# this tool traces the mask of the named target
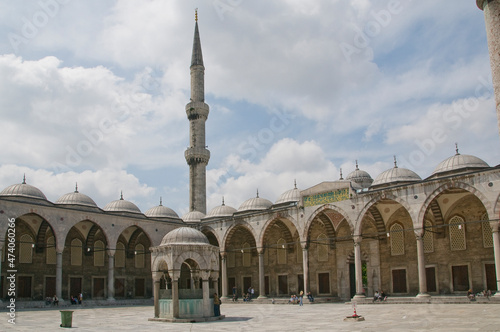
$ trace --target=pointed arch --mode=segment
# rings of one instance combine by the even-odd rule
[[[430,206],[433,200],[435,200],[439,195],[443,193],[447,190],[456,189],[462,189],[470,193],[478,198],[481,202],[489,215],[490,213],[494,214],[493,210],[494,206],[492,204],[481,191],[474,187],[466,183],[450,181],[442,185],[436,189],[428,195],[425,201],[422,205],[418,214],[418,223],[423,225],[426,212]]]

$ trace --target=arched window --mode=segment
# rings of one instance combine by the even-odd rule
[[[135,267],[138,268],[144,268],[145,264],[145,255],[144,246],[141,244],[137,244],[135,247]]]
[[[227,249],[227,266],[228,268],[232,268],[235,267],[235,254],[234,250],[232,246],[228,246]]]
[[[300,238],[298,238],[295,247],[296,251],[296,255],[297,263],[303,263],[303,252],[300,240]]]
[[[429,221],[425,221],[425,226],[426,230],[424,234],[423,241],[424,251],[425,253],[429,253],[434,252],[433,241],[433,235],[432,230],[433,232],[432,223]]]
[[[391,254],[393,256],[400,255],[404,255],[405,253],[404,242],[404,234],[402,225],[398,223],[396,223],[391,226],[390,231]]]
[[[318,257],[318,261],[328,261],[328,240],[327,236],[323,233],[321,233],[317,238],[317,247]]]
[[[104,266],[105,256],[105,246],[103,242],[99,240],[94,243],[94,266]]]
[[[25,234],[20,237],[20,245],[19,262],[22,263],[32,263],[33,251],[33,243],[34,245],[33,239],[30,235],[26,234]]]
[[[251,251],[250,246],[248,243],[244,243],[243,246],[243,260],[243,266],[248,267],[251,265]]]
[[[82,264],[82,241],[78,239],[73,239],[71,242],[71,265],[77,266],[81,266]]]
[[[118,242],[116,246],[115,259],[115,267],[125,267],[125,259],[126,255],[125,250],[125,246],[122,242]]]
[[[450,219],[449,225],[450,243],[451,250],[465,250],[466,246],[465,227],[463,218],[459,216],[455,216]]]
[[[483,243],[483,247],[486,248],[492,248],[493,246],[493,238],[492,229],[490,225],[489,220],[487,213],[484,213],[481,218],[481,220],[485,220],[481,223],[482,225]]]
[[[287,263],[286,250],[286,241],[282,238],[280,238],[277,242],[277,264],[285,264]]]
[[[46,264],[56,264],[56,255],[55,240],[54,236],[52,236],[47,239],[46,258]]]

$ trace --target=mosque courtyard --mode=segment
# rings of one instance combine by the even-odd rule
[[[225,320],[203,323],[168,323],[148,321],[153,315],[153,306],[140,306],[81,308],[69,307],[73,312],[72,328],[76,331],[153,331],[157,330],[184,331],[384,331],[500,331],[499,305],[474,303],[460,304],[392,304],[384,303],[357,305],[357,314],[364,317],[366,321],[354,322],[345,322],[344,318],[353,314],[353,308],[350,304],[334,303],[305,304],[303,306],[284,304],[247,304],[241,303],[235,304],[226,302],[221,307],[222,314],[226,316]],[[3,311],[0,326],[0,331],[60,331],[61,315],[59,310],[64,308],[49,309],[20,309],[16,314],[16,325],[7,323],[7,313]]]

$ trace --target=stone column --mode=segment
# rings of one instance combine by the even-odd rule
[[[259,269],[259,294],[258,299],[263,299],[267,298],[265,295],[265,285],[264,256],[264,249],[260,249],[259,251],[258,249]]]
[[[169,273],[172,277],[172,312],[173,318],[179,318],[179,293],[178,282],[178,278],[174,278],[173,273]]]
[[[363,291],[362,269],[361,250],[361,245],[362,237],[360,236],[354,236],[354,244],[355,264],[355,268],[356,290],[356,294],[353,299],[363,299],[366,297]]]
[[[153,272],[152,274],[154,289],[153,288],[154,296],[154,316],[155,318],[159,318],[160,312],[159,304],[160,294],[160,281],[162,274],[161,272]]]
[[[304,294],[307,294],[309,291],[309,278],[308,259],[308,248],[302,248],[303,260],[303,270]]]
[[[500,0],[476,0],[477,5],[484,13],[490,60],[492,74],[493,86],[495,94],[496,107],[499,131],[500,131]]]
[[[62,295],[62,275],[63,249],[60,249],[56,248],[56,295],[59,299],[59,303],[62,303],[63,300]]]
[[[491,228],[492,226],[493,239],[494,251],[495,265],[496,277],[497,291],[494,296],[496,297],[500,297],[500,233],[499,235],[500,227],[497,220],[495,221],[490,223]]]
[[[427,292],[426,272],[425,263],[424,251],[423,236],[421,235],[416,235],[417,253],[418,272],[419,284],[419,293],[416,297],[431,297]]]
[[[115,296],[114,276],[114,250],[109,250],[108,253],[108,295],[107,300],[110,301],[115,301],[114,294]]]
[[[227,253],[222,251],[221,256],[221,260],[222,258],[221,264],[222,276],[221,295],[221,299],[228,299],[228,288],[227,269]]]
[[[210,311],[211,313],[210,296],[209,283],[209,279],[202,279],[203,302],[203,317],[209,317],[211,316]]]

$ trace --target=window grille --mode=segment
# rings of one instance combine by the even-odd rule
[[[46,264],[56,264],[56,253],[55,240],[54,236],[52,236],[47,239],[46,256]]]
[[[484,248],[492,248],[493,246],[493,238],[492,229],[490,225],[488,220],[489,220],[487,213],[484,213],[481,218],[481,220],[485,220],[480,224],[482,224],[483,244]]]
[[[426,221],[425,224],[426,230],[424,234],[423,241],[424,251],[425,253],[429,253],[434,252],[433,239],[433,235],[432,231],[433,231],[432,227],[432,223],[430,221]]]
[[[82,264],[82,241],[78,239],[73,239],[71,242],[71,265],[77,266],[81,266]]]
[[[464,219],[458,216],[455,216],[450,219],[449,225],[450,243],[451,250],[466,250],[466,243],[465,230]]]
[[[25,234],[20,237],[20,245],[19,262],[22,263],[32,263],[33,251],[33,243],[34,245],[33,239],[30,235],[26,234]]]
[[[392,256],[403,255],[405,254],[404,241],[404,234],[402,225],[396,223],[390,227],[390,232],[391,254]]]

